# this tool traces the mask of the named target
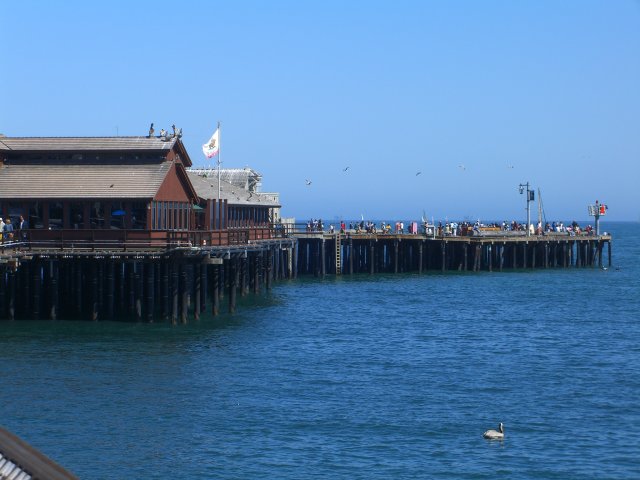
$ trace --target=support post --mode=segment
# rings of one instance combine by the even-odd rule
[[[174,262],[171,266],[171,287],[172,307],[171,320],[172,324],[176,324],[178,317],[179,290],[179,264]]]
[[[143,265],[146,270],[145,281],[146,279],[146,317],[148,322],[152,323],[154,319],[155,301],[155,271],[153,263],[147,263]]]
[[[189,296],[188,270],[186,264],[180,264],[180,284],[181,296],[181,323],[186,324],[188,320]]]
[[[239,275],[238,270],[237,257],[229,261],[230,266],[229,285],[229,302],[228,306],[229,310],[229,313],[233,314],[235,313],[236,305],[237,281]]]
[[[114,274],[115,269],[113,260],[108,260],[106,265],[107,269],[106,276],[106,313],[107,319],[112,320],[114,319],[115,301],[115,279]]]
[[[15,320],[15,308],[16,302],[15,298],[16,292],[16,272],[14,268],[9,268],[8,277],[7,276],[8,292],[9,296],[8,301],[8,317],[11,321]]]
[[[201,279],[201,264],[197,263],[193,265],[194,296],[195,294],[194,303],[194,317],[197,322],[200,319],[201,309],[202,284]]]
[[[49,263],[50,287],[50,320],[56,320],[58,316],[59,304],[59,277],[58,264],[56,261],[50,260]]]
[[[216,317],[219,313],[219,309],[220,301],[219,292],[220,288],[219,283],[219,273],[220,265],[213,265],[212,296],[212,314]]]

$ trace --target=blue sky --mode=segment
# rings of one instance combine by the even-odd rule
[[[541,190],[548,219],[586,219],[586,206],[597,199],[609,205],[609,220],[640,220],[640,4],[632,0],[599,1],[301,1],[61,2],[0,0],[1,61],[0,132],[12,136],[87,136],[146,135],[151,121],[158,131],[174,123],[183,129],[183,139],[195,165],[208,166],[200,148],[222,120],[221,156],[225,167],[251,166],[263,174],[263,191],[280,191],[284,216],[335,218],[413,219],[425,213],[438,219],[525,219],[525,201],[517,185],[527,181]]]

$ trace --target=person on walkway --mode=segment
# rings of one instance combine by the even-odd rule
[[[7,218],[4,226],[3,227],[3,237],[7,240],[11,241],[13,238],[13,233],[14,229],[10,218]]]
[[[29,228],[28,226],[28,222],[24,219],[23,215],[20,215],[18,224],[17,225],[17,229],[20,230],[25,230]]]

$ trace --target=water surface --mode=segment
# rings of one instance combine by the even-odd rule
[[[495,478],[640,478],[640,242],[640,224],[605,224],[614,234],[612,268],[558,269],[532,271],[363,276],[287,281],[277,284],[270,294],[241,299],[235,316],[207,317],[186,326],[113,322],[0,322],[0,422],[82,478],[107,479],[176,477],[214,479],[257,478]],[[492,443],[481,438],[483,430],[505,423],[506,441]]]

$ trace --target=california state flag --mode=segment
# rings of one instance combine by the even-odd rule
[[[207,143],[202,146],[203,152],[208,158],[212,158],[219,153],[219,148],[220,144],[219,139],[219,129],[218,127],[212,136]]]

